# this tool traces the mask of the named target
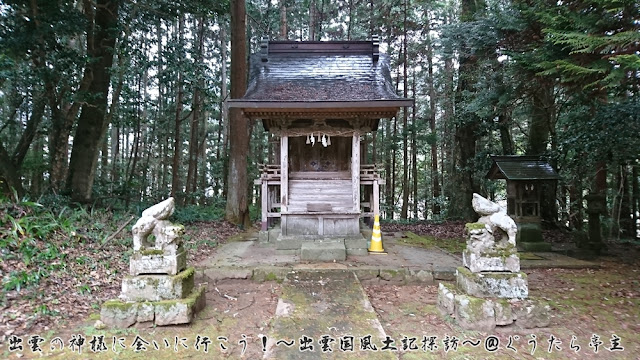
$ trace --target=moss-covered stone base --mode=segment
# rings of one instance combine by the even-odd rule
[[[128,276],[123,279],[122,286],[121,298],[126,301],[153,301],[170,300],[184,298],[190,294],[194,287],[194,277],[195,271],[193,267],[190,267],[173,276],[165,275],[150,275]]]
[[[526,273],[521,272],[514,273],[508,272],[488,272],[474,273],[464,267],[457,267],[456,277],[457,286],[463,291],[473,296],[482,297],[517,298],[524,298],[528,297],[528,285]]]
[[[205,287],[201,286],[192,290],[188,297],[179,299],[148,302],[124,302],[119,299],[114,299],[106,301],[102,306],[100,315],[102,320],[107,326],[119,328],[126,328],[138,323],[145,323],[154,324],[158,326],[190,323],[196,313],[204,308],[205,304]]]
[[[453,319],[456,324],[465,329],[485,331],[492,331],[498,326],[511,326],[526,329],[549,326],[550,317],[550,307],[545,301],[533,298],[523,299],[483,298],[465,294],[453,285],[440,283],[438,295],[437,306],[441,313],[445,316]]]

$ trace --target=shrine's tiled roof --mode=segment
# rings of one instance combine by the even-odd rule
[[[243,101],[296,102],[339,101],[407,100],[395,94],[390,74],[389,57],[385,54],[378,54],[377,41],[327,42],[300,42],[282,41],[280,42],[264,42],[260,53],[253,55],[250,62],[249,85]]]
[[[495,179],[520,180],[556,180],[560,177],[549,163],[536,156],[492,156],[493,163],[486,178]]]

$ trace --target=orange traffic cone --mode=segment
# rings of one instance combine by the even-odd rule
[[[375,216],[370,247],[368,250],[370,253],[379,254],[386,254],[382,246],[381,232],[379,219],[379,215],[376,214]]]

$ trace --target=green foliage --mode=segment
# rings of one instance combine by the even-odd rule
[[[397,162],[385,187],[395,186],[393,199],[382,199],[382,210],[387,214],[398,213],[402,203],[401,191],[404,161],[403,136],[416,134],[417,194],[408,200],[426,218],[433,203],[441,205],[438,219],[460,217],[455,196],[461,193],[458,173],[472,179],[474,191],[502,196],[505,183],[484,180],[489,163],[488,155],[504,152],[500,136],[505,132],[513,138],[511,153],[526,154],[536,110],[535,94],[540,87],[551,88],[548,146],[545,151],[558,166],[566,183],[576,181],[588,189],[595,162],[604,159],[614,165],[637,161],[637,105],[632,99],[638,94],[637,73],[640,69],[637,3],[629,0],[559,1],[408,2],[408,12],[399,1],[337,1],[286,0],[289,40],[308,40],[311,8],[314,4],[316,40],[364,40],[377,33],[392,62],[391,75],[402,93],[403,66],[408,65],[409,96],[416,99],[416,121],[404,127],[401,119],[381,121],[376,137],[376,163]],[[111,87],[113,96],[122,78],[122,88],[111,116],[104,159],[100,159],[94,184],[95,208],[116,209],[112,221],[119,222],[128,210],[138,214],[145,208],[167,197],[174,173],[181,175],[175,191],[180,203],[173,218],[184,224],[224,218],[223,181],[227,174],[227,125],[222,115],[222,58],[228,60],[229,25],[229,1],[191,0],[181,2],[146,0],[122,3]],[[38,93],[50,96],[37,137],[41,144],[29,150],[19,175],[33,199],[38,197],[51,173],[52,142],[53,133],[72,104],[87,101],[87,93],[79,90],[85,66],[94,60],[86,56],[87,16],[77,2],[16,1],[5,4],[0,19],[0,140],[11,153],[24,129],[24,119],[31,117]],[[46,210],[24,203],[18,206],[27,213],[3,208],[2,246],[29,266],[61,256],[60,244],[44,240],[64,236],[68,242],[104,241],[109,229],[104,212],[78,209],[63,196],[48,194],[37,200]],[[261,37],[279,38],[279,1],[247,2],[249,46],[255,51]],[[199,155],[197,185],[185,185],[191,126],[198,89],[202,103],[198,138],[203,150]],[[255,164],[268,162],[274,143],[258,122],[251,132],[248,175],[250,181],[258,176]],[[455,162],[462,153],[456,129],[470,124],[474,151],[464,163]],[[440,197],[432,198],[430,146],[435,145],[439,160]],[[434,73],[436,129],[429,128],[431,98],[428,59],[432,62]],[[198,45],[198,22],[203,19],[205,32],[202,52]],[[171,161],[177,144],[182,145],[181,160],[175,169]],[[408,61],[404,65],[402,49],[405,32],[408,43]],[[260,192],[248,185],[250,203],[254,203]],[[249,206],[251,220],[259,220],[258,206]],[[468,59],[475,64],[468,72],[461,60]],[[179,17],[185,20],[183,34],[178,33]],[[15,279],[28,279],[28,275],[16,273]],[[31,6],[38,6],[36,23]],[[33,184],[38,177],[43,181],[39,188]]]
[[[115,229],[108,224],[118,224],[127,214],[111,214],[101,210],[87,210],[81,207],[77,208],[69,207],[63,197],[51,196],[41,199],[47,206],[27,200],[17,200],[15,194],[13,199],[0,197],[0,253],[3,259],[10,262],[16,269],[4,274],[0,280],[4,291],[20,291],[38,284],[52,273],[66,268],[69,261],[92,268],[96,266],[88,256],[80,256],[68,259],[68,249],[81,246],[86,242],[102,243]],[[86,289],[79,289],[86,294]]]
[[[542,32],[546,42],[562,50],[556,53],[555,59],[543,59],[539,63],[540,75],[549,76],[556,76],[569,87],[579,87],[587,91],[598,91],[603,88],[619,93],[629,73],[640,69],[640,57],[637,52],[637,44],[640,39],[640,34],[637,29],[637,6],[624,1],[595,1],[587,3],[572,2],[570,6],[559,3],[554,6],[540,10],[537,14],[543,26]]]
[[[640,131],[640,101],[636,99],[631,99],[626,102],[602,105],[595,104],[591,107],[575,107],[560,124],[566,130],[559,134],[559,153],[565,155],[559,158],[561,165],[575,171],[589,169],[595,170],[595,164],[599,161],[607,161],[610,165],[623,164],[637,158],[640,147],[640,139],[637,135]]]
[[[260,220],[261,218],[261,210],[259,206],[251,204],[249,207],[250,218],[252,222],[255,222]]]
[[[37,203],[27,201],[13,202],[5,198],[0,201],[0,217],[5,225],[0,230],[0,251],[6,259],[19,259],[27,267],[33,266],[37,269],[28,271],[23,269],[12,271],[1,280],[4,291],[19,290],[30,285],[38,283],[42,278],[47,277],[50,271],[59,268],[61,265],[53,260],[64,260],[66,256],[58,244],[47,241],[51,238],[63,233],[71,232],[66,222],[60,222],[58,217]]]
[[[188,224],[203,221],[215,221],[224,219],[225,213],[224,204],[218,203],[217,204],[204,206],[200,205],[188,205],[176,208],[174,213],[172,219],[179,223]]]

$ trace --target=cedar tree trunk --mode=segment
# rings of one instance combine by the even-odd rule
[[[251,226],[248,207],[248,195],[247,162],[249,150],[250,129],[249,122],[240,109],[233,108],[229,110],[229,132],[230,138],[228,186],[226,201],[226,220],[238,225],[247,227]],[[231,98],[236,99],[240,98],[244,95],[247,86],[246,39],[246,16],[244,0],[231,0],[231,29],[232,33],[231,40]]]
[[[106,129],[105,123],[107,103],[107,97],[110,85],[110,71],[113,61],[113,51],[116,43],[119,0],[97,0],[95,10],[95,23],[89,25],[87,40],[87,52],[92,61],[87,66],[86,70],[92,74],[92,81],[89,87],[87,102],[83,105],[74,139],[69,168],[69,178],[68,185],[71,191],[72,199],[81,202],[88,202],[91,198],[100,145],[103,134]],[[85,11],[90,13],[93,7],[93,2],[85,0]]]

